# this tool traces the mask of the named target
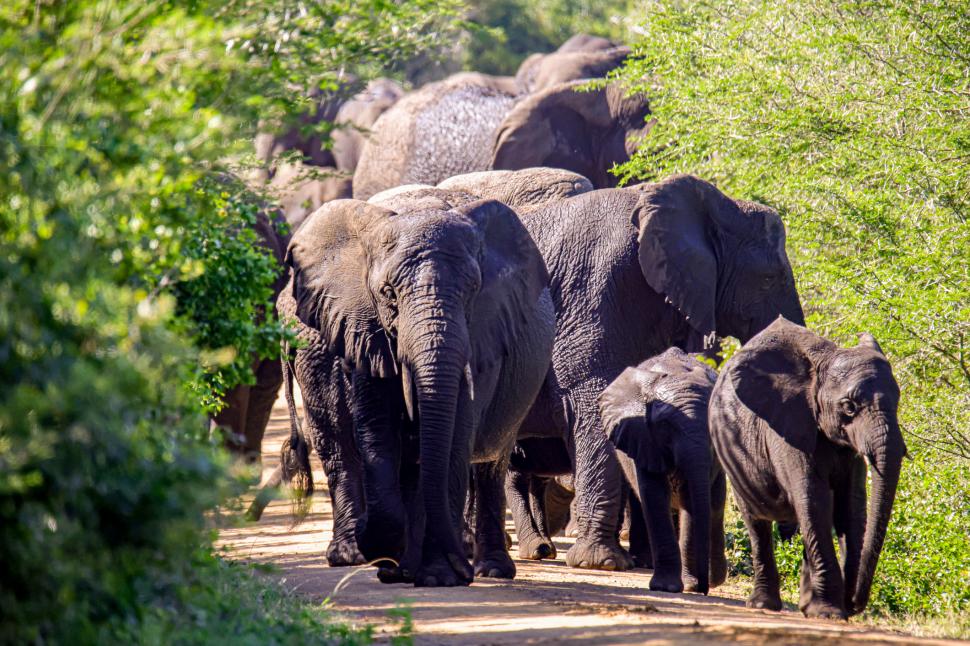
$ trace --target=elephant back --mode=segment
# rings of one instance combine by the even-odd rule
[[[424,184],[435,185],[450,176],[489,169],[494,132],[517,101],[517,96],[501,88],[501,84],[491,84],[464,74],[457,78],[429,85],[401,100],[376,122],[372,137],[365,143],[353,182],[355,199],[366,199],[383,190],[402,184]]]

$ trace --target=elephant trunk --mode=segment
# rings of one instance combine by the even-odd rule
[[[855,589],[852,594],[851,607],[847,609],[851,615],[864,611],[868,601],[872,582],[890,518],[902,462],[906,449],[899,426],[895,419],[881,415],[872,422],[871,430],[866,439],[867,447],[855,447],[866,457],[869,464],[872,483],[859,569]]]
[[[681,530],[688,532],[686,543],[687,549],[684,555],[686,572],[696,579],[694,591],[707,594],[709,590],[711,517],[711,459],[698,459],[696,452],[685,473],[690,503],[689,525]],[[702,454],[710,455],[710,449],[705,447]]]
[[[421,491],[426,513],[426,538],[446,555],[462,555],[451,503],[467,474],[467,458],[463,470],[455,461],[456,451],[469,450],[460,443],[468,441],[467,422],[460,413],[459,398],[469,390],[462,387],[470,352],[470,344],[463,309],[458,298],[438,297],[415,300],[409,312],[402,312],[402,321],[407,321],[407,325],[402,325],[399,345],[401,357],[413,380],[413,386],[405,385],[417,399],[417,414],[419,425],[419,453],[421,476]]]

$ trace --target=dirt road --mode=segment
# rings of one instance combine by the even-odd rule
[[[579,570],[566,567],[562,559],[538,562],[516,560],[518,574],[513,581],[481,580],[466,588],[421,589],[402,584],[381,585],[372,570],[365,567],[333,593],[349,568],[329,568],[323,555],[331,530],[330,504],[325,492],[318,489],[309,520],[292,529],[289,501],[272,502],[259,522],[220,531],[220,542],[234,558],[275,565],[285,587],[316,602],[330,597],[337,611],[355,623],[375,625],[377,636],[396,635],[400,625],[387,613],[402,604],[410,606],[417,644],[641,644],[732,643],[769,644],[843,643],[861,641],[868,643],[947,643],[876,630],[857,623],[809,620],[790,610],[774,613],[744,608],[745,591],[736,583],[714,590],[710,596],[648,592],[649,571],[642,570],[618,573]],[[286,407],[278,400],[263,446],[264,477],[276,466],[281,443],[289,431]],[[571,539],[559,538],[556,545],[561,556],[568,549]],[[314,457],[316,483],[326,483]]]

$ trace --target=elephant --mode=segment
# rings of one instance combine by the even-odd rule
[[[728,475],[751,540],[755,587],[747,603],[751,607],[780,610],[779,581],[772,546],[771,521],[799,522],[804,544],[799,608],[806,616],[844,618],[865,610],[891,513],[906,447],[897,417],[900,391],[884,353],[871,334],[861,333],[857,347],[843,348],[800,325],[781,317],[751,339],[725,364],[714,388],[709,408],[710,430],[715,450]],[[838,538],[842,565],[832,542],[833,529]],[[871,499],[867,507],[867,464],[871,481]]]
[[[275,196],[292,232],[300,227],[307,216],[325,203],[332,200],[351,197],[352,190],[350,177],[331,167],[322,167],[305,166],[301,162],[283,163],[276,170],[269,184],[269,192]]]
[[[630,47],[616,46],[604,39],[592,39],[584,44],[575,41],[576,45],[572,47],[575,37],[568,41],[555,52],[548,54],[533,54],[521,64],[514,78],[521,93],[535,93],[561,83],[579,79],[598,78],[606,77],[609,72],[621,66],[631,54]],[[601,47],[606,43],[610,47]]]
[[[519,427],[548,370],[555,320],[545,267],[541,255],[513,209],[497,200],[481,200],[465,192],[424,189],[414,196],[396,195],[381,203],[336,199],[313,213],[294,236],[287,252],[295,317],[317,337],[303,369],[330,383],[323,393],[338,391],[345,400],[333,406],[351,417],[316,433],[345,438],[348,427],[356,440],[356,452],[339,445],[341,459],[358,460],[363,505],[342,504],[357,515],[354,530],[357,547],[364,558],[383,562],[378,577],[384,582],[407,581],[419,586],[468,585],[475,576],[512,578],[516,570],[505,545],[503,484],[508,458]],[[474,568],[467,561],[459,535],[470,470],[474,471],[476,514]],[[283,456],[286,470],[304,483],[310,477],[305,438],[295,424]],[[341,463],[324,467],[339,473]],[[317,450],[327,443],[320,437]]]
[[[671,592],[691,591],[705,594],[726,579],[725,539],[723,522],[726,491],[723,472],[714,455],[708,429],[708,405],[717,374],[695,356],[674,346],[663,353],[625,370],[600,394],[599,405],[602,422],[630,485],[648,532],[653,572],[649,589]],[[680,511],[680,546],[671,517],[671,508]],[[631,521],[631,552],[637,525]]]
[[[415,183],[434,185],[454,175],[491,170],[515,170],[542,166],[557,167],[586,176],[598,188],[615,186],[618,180],[607,171],[616,164],[626,162],[651,124],[645,121],[650,109],[644,96],[626,97],[620,85],[612,84],[589,91],[581,91],[587,81],[574,81],[556,84],[530,95],[516,93],[514,80],[464,72],[406,95],[375,122],[372,136],[364,145],[353,180],[355,199],[367,199],[388,188]]]
[[[623,480],[615,452],[603,428],[598,409],[598,396],[624,369],[675,345],[687,351],[703,351],[720,336],[734,336],[745,342],[780,315],[803,322],[802,309],[786,252],[784,225],[776,212],[766,206],[727,197],[711,184],[693,176],[678,175],[656,183],[580,193],[522,213],[520,217],[540,249],[550,275],[557,327],[550,372],[519,433],[519,439],[540,438],[560,442],[571,457],[575,471],[577,540],[566,554],[567,564],[584,568],[623,569],[633,566],[629,554],[620,547],[617,536]],[[478,197],[492,197],[482,190]]]
[[[247,462],[259,464],[261,457],[261,442],[282,382],[280,363],[277,358],[263,359],[254,356],[252,366],[255,379],[255,384],[240,384],[228,390],[223,397],[223,408],[212,417],[213,424],[230,430],[226,445],[230,451],[242,455]],[[285,221],[279,212],[264,205],[257,213],[252,228],[257,237],[257,243],[273,257],[279,265],[279,276],[273,281],[270,305],[274,305],[286,282],[286,275],[283,269],[285,250],[289,242],[289,235]],[[230,190],[244,191],[243,182],[227,175],[223,180]],[[258,318],[263,319],[267,313],[261,312]]]
[[[370,82],[366,88],[351,98],[341,106],[335,117],[335,128],[332,134],[333,143],[332,148],[336,169],[352,177],[357,165],[363,145],[377,119],[400,99],[404,94],[403,88],[393,80],[385,78],[379,78]]]

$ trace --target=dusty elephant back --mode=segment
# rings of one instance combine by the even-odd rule
[[[485,83],[472,83],[464,78],[429,85],[401,100],[375,123],[373,136],[364,146],[353,181],[355,199],[366,199],[383,190],[403,184],[424,184],[435,185],[450,176],[489,169],[494,132],[517,100],[514,95]]]

